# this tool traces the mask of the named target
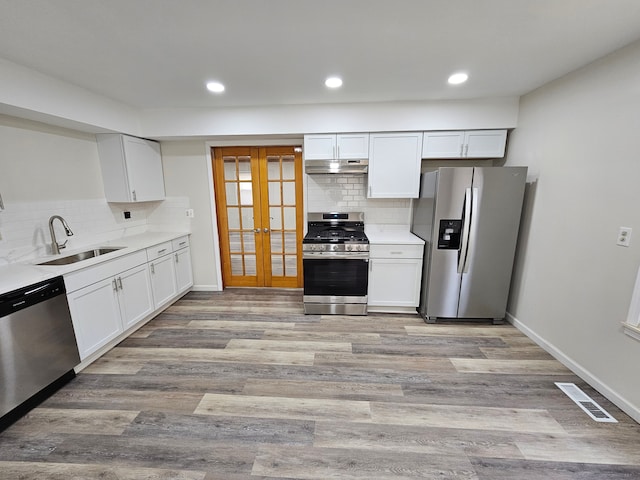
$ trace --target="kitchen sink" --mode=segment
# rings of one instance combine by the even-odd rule
[[[66,265],[93,258],[98,256],[116,251],[125,247],[100,247],[97,248],[81,252],[71,255],[40,263],[36,265]]]

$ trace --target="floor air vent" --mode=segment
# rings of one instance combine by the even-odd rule
[[[573,383],[562,383],[556,382],[555,385],[559,388],[575,403],[595,421],[600,422],[617,423],[617,420],[614,418],[587,395],[578,387]]]

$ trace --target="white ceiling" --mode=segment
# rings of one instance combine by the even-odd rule
[[[206,107],[457,99],[521,95],[640,38],[640,0],[0,0],[0,57],[138,108]],[[471,77],[464,86],[447,86],[446,77],[457,69],[467,71]],[[328,91],[322,83],[330,73],[344,77],[344,87],[338,91]],[[205,82],[216,79],[228,87],[223,95],[214,95],[205,90]]]

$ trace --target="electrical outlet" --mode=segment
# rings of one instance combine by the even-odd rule
[[[627,247],[630,247],[632,229],[628,227],[620,227],[617,239],[617,245]]]
[[[131,217],[131,212],[129,211],[124,211],[123,214],[125,219],[130,219]]]
[[[194,218],[194,210],[192,209],[187,209],[186,212],[186,216],[190,218]]]

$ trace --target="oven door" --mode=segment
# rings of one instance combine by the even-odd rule
[[[354,252],[344,253],[308,252],[303,255],[305,313],[332,313],[362,315],[366,314],[366,310],[368,286],[368,252],[358,253]]]

